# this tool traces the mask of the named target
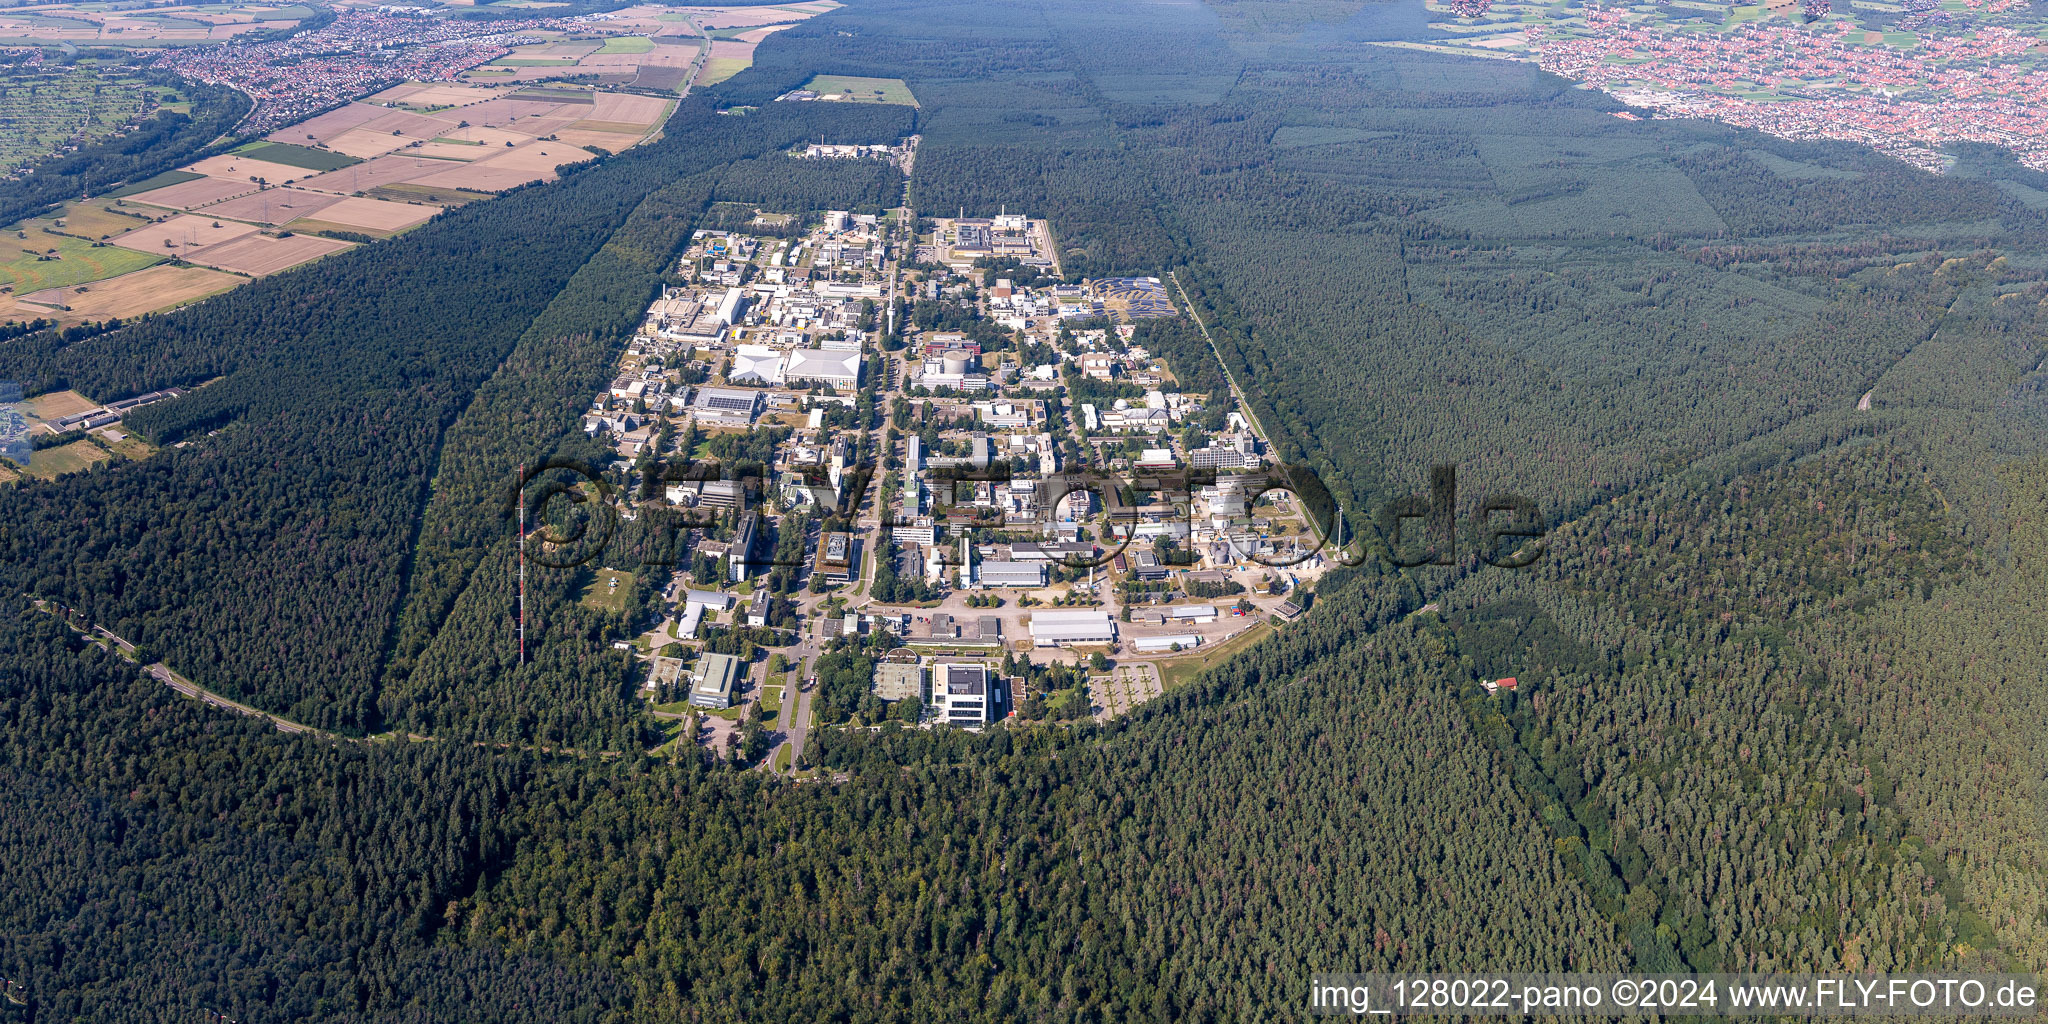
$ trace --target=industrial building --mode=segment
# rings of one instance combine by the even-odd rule
[[[858,390],[862,366],[861,354],[856,351],[832,351],[819,349],[789,351],[786,366],[782,371],[783,378],[793,384],[815,383],[850,390]]]
[[[1138,653],[1156,653],[1173,651],[1176,647],[1182,650],[1190,650],[1200,645],[1203,638],[1197,634],[1180,634],[1176,635],[1136,637],[1131,643]]]
[[[977,572],[977,584],[982,587],[1043,587],[1046,582],[1046,568],[1043,562],[985,561],[979,565]]]
[[[762,345],[744,344],[735,347],[726,378],[729,383],[762,386],[781,385],[785,380],[784,355],[782,351]]]

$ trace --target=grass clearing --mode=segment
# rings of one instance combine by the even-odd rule
[[[113,454],[131,461],[140,461],[147,458],[154,453],[155,449],[132,434],[123,434],[117,439],[110,437],[104,431],[93,436],[101,446]]]
[[[609,569],[600,569],[579,601],[587,607],[623,614],[628,604],[634,584],[634,576],[630,573]]]
[[[814,77],[803,87],[822,95],[839,95],[849,102],[870,102],[914,106],[918,105],[908,85],[901,78],[873,78],[853,76],[819,75]]]
[[[1219,644],[1205,645],[1186,655],[1157,663],[1161,676],[1162,691],[1169,691],[1196,678],[1202,671],[1231,657],[1274,632],[1270,623],[1261,622],[1234,637]]]
[[[80,440],[57,447],[43,449],[33,453],[27,475],[40,479],[50,480],[62,475],[83,470],[97,463],[112,459],[113,455],[90,440]]]
[[[731,78],[752,65],[750,59],[713,57],[707,59],[698,80],[698,86],[711,86]]]
[[[29,232],[29,237],[0,252],[0,283],[8,286],[17,294],[100,281],[143,269],[161,261],[162,257],[113,246],[100,246],[80,239],[41,232]]]

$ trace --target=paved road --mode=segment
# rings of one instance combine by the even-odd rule
[[[813,695],[805,684],[814,671],[815,660],[822,652],[822,646],[815,638],[806,637],[786,655],[794,665],[788,677],[797,681],[795,685],[784,686],[777,737],[761,764],[769,771],[774,771],[775,760],[784,746],[790,747],[790,767],[785,774],[794,772],[797,759],[802,753],[809,729]]]

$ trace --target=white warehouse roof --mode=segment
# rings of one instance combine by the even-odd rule
[[[790,351],[785,376],[792,381],[811,380],[845,384],[849,386],[857,385],[861,367],[861,354],[857,351],[796,350]]]

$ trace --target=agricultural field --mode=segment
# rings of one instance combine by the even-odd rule
[[[632,7],[604,24],[605,36],[544,30],[532,33],[499,64],[451,81],[407,81],[271,132],[260,139],[66,207],[60,214],[16,227],[48,252],[19,252],[0,265],[0,282],[12,286],[0,309],[9,321],[48,315],[68,322],[104,316],[131,316],[213,295],[241,281],[282,271],[362,242],[407,231],[446,209],[559,176],[559,168],[630,148],[652,137],[675,109],[675,99],[605,89],[612,82],[679,93],[708,68],[716,81],[746,67],[760,38],[837,5],[814,3],[756,8]],[[142,37],[137,21],[152,21],[156,37],[271,25],[310,14],[308,8],[211,6],[154,9],[146,16],[114,18],[114,30]],[[97,4],[0,15],[45,31],[89,38],[109,16]],[[74,106],[83,78],[57,97]],[[166,257],[196,265],[162,268]],[[185,29],[168,23],[189,16],[196,20]],[[167,92],[151,102],[173,102],[180,98]],[[96,250],[80,239],[112,243]]]
[[[20,295],[0,297],[13,300],[12,306],[0,301],[0,320],[53,319],[64,325],[116,318],[127,318],[177,307],[224,292],[247,281],[244,277],[204,267],[157,264],[110,279],[62,288],[51,288]]]
[[[254,181],[214,177],[201,174],[163,187],[130,194],[120,199],[124,206],[131,202],[175,210],[187,210],[216,203],[258,191],[262,187]]]
[[[803,88],[818,93],[820,100],[834,100],[850,102],[868,102],[917,106],[917,102],[906,83],[899,78],[869,78],[853,76],[820,75],[812,78]]]
[[[354,243],[309,234],[289,233],[275,236],[253,232],[188,254],[184,257],[191,262],[254,277],[260,277],[279,272],[320,257],[352,247]]]
[[[18,60],[0,65],[0,170],[8,170],[71,148],[109,138],[152,117],[161,106],[183,100],[177,91],[147,82],[136,68],[122,63],[80,60],[70,63],[46,61],[32,64]],[[5,35],[5,15],[0,13],[0,35]]]
[[[359,162],[357,158],[324,150],[273,141],[263,141],[249,144],[236,149],[234,153],[253,160],[318,172],[335,170]]]
[[[152,7],[146,10],[117,10],[105,3],[38,4],[33,11],[0,10],[0,44],[80,45],[100,44],[130,48],[185,46],[220,43],[252,31],[287,29],[315,13],[312,7],[301,4],[185,4]]]
[[[200,250],[256,233],[259,229],[255,225],[191,214],[181,214],[116,237],[111,244],[120,248],[153,255],[188,258]]]
[[[144,268],[161,261],[163,254],[142,253],[111,245],[101,245],[70,237],[27,231],[28,238],[10,238],[0,253],[0,285],[18,295],[40,290],[100,281]]]
[[[44,231],[72,236],[90,241],[104,240],[142,226],[148,218],[139,212],[119,210],[108,200],[70,202],[52,215],[23,222],[16,229],[31,232]]]

